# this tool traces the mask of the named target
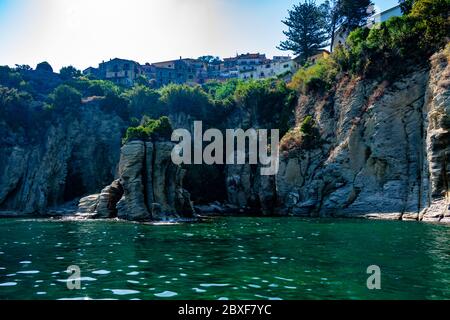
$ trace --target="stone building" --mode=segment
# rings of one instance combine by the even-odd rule
[[[157,86],[163,86],[171,83],[180,84],[194,84],[196,83],[201,84],[205,82],[207,78],[207,64],[196,59],[185,59],[179,58],[181,59],[152,63],[154,64],[147,64],[143,67],[144,73],[148,79],[155,79]]]
[[[111,81],[117,84],[128,86],[133,86],[134,82],[142,73],[140,64],[134,61],[130,60],[116,58],[106,62],[103,62],[99,65],[98,72],[100,78]]]

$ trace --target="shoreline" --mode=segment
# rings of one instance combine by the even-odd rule
[[[182,224],[202,223],[217,219],[234,217],[241,218],[299,218],[307,220],[339,219],[368,220],[391,221],[412,222],[450,225],[450,217],[426,217],[416,214],[422,218],[412,218],[409,216],[404,217],[399,213],[371,213],[356,215],[341,214],[334,216],[319,216],[315,217],[311,216],[289,215],[260,215],[243,213],[209,214],[199,215],[193,218],[182,218],[164,221],[135,221],[116,218],[94,218],[84,215],[79,214],[75,211],[71,213],[63,214],[55,214],[51,213],[39,214],[28,214],[9,211],[0,211],[0,219],[35,219],[76,222],[88,221],[109,222],[121,222],[146,225],[153,225],[158,226]]]

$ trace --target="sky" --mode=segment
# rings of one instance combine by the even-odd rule
[[[211,55],[223,57],[234,56],[238,53],[256,52],[265,53],[270,57],[274,55],[284,55],[289,54],[275,48],[284,37],[282,32],[285,28],[281,21],[285,18],[289,9],[302,0],[0,0],[0,65],[27,64],[34,68],[38,62],[48,61],[57,72],[62,66],[72,65],[81,70],[91,66],[97,67],[99,63],[116,57],[134,60],[140,63],[163,61],[173,59]],[[384,10],[395,5],[398,0],[374,0],[377,10]]]

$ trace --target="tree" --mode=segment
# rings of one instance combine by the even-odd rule
[[[60,75],[61,79],[66,80],[81,76],[81,71],[77,70],[75,67],[71,66],[67,66],[60,69]]]
[[[19,71],[29,71],[33,69],[28,65],[25,64],[23,65],[16,64],[15,66],[17,67],[15,69]]]
[[[329,29],[331,41],[330,42],[330,50],[332,53],[333,49],[334,39],[336,31],[338,27],[342,22],[342,16],[341,7],[342,1],[340,0],[327,0],[323,5],[324,9],[327,13],[326,17],[327,19],[328,31]]]
[[[45,61],[40,63],[36,66],[36,70],[39,71],[53,72],[53,68],[51,66],[48,62]]]
[[[400,7],[403,14],[409,14],[411,12],[414,2],[414,0],[399,0]]]
[[[431,51],[434,51],[444,46],[448,41],[450,30],[450,21],[449,17],[450,7],[450,0],[415,0],[409,17],[417,21],[415,28],[416,32],[421,35],[418,40],[421,47]]]
[[[82,95],[77,90],[70,86],[66,85],[60,85],[54,90],[53,95],[53,105],[56,110],[71,110],[76,108],[81,105],[81,101]]]
[[[352,0],[327,0],[323,5],[324,9],[327,13],[326,15],[327,19],[328,29],[330,33],[331,42],[331,46],[330,50],[333,51],[333,46],[335,34],[339,27],[341,27],[348,33],[353,30],[366,24],[369,17],[373,14],[373,10],[371,10],[373,3],[369,0],[360,0],[356,1]]]
[[[16,89],[12,89],[5,87],[0,86],[0,118],[6,121],[10,127],[16,129],[20,127],[28,128],[33,124],[31,120],[31,116],[30,105],[33,100],[31,96],[27,93]]]
[[[155,118],[159,117],[163,112],[161,104],[159,100],[160,95],[157,91],[144,86],[138,85],[129,90],[126,95],[130,102],[129,107],[129,113],[130,117],[134,117],[139,118],[145,115]]]
[[[198,58],[198,60],[204,62],[208,64],[215,64],[220,63],[221,60],[220,57],[210,55],[206,55]]]
[[[286,20],[282,21],[288,28],[288,30],[283,32],[286,36],[288,40],[281,42],[278,48],[281,50],[292,51],[299,56],[302,63],[306,62],[307,58],[315,54],[317,50],[328,45],[328,35],[326,15],[322,7],[317,6],[314,0],[305,0],[305,2],[298,5],[294,5],[293,9],[288,11],[288,16]]]
[[[342,0],[340,9],[343,20],[343,26],[347,29],[345,30],[351,31],[366,24],[368,19],[374,12],[370,9],[373,5],[372,0],[357,0],[359,1],[351,0]]]

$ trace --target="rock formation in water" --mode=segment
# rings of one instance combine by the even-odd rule
[[[82,198],[79,204],[79,212],[97,218],[112,218],[117,217],[124,220],[141,221],[159,221],[180,218],[193,218],[194,212],[189,194],[182,186],[184,171],[181,167],[173,164],[171,160],[171,152],[174,146],[172,142],[159,141],[155,142],[131,141],[123,146],[121,150],[118,174],[118,178],[109,186],[103,189],[101,193]]]

